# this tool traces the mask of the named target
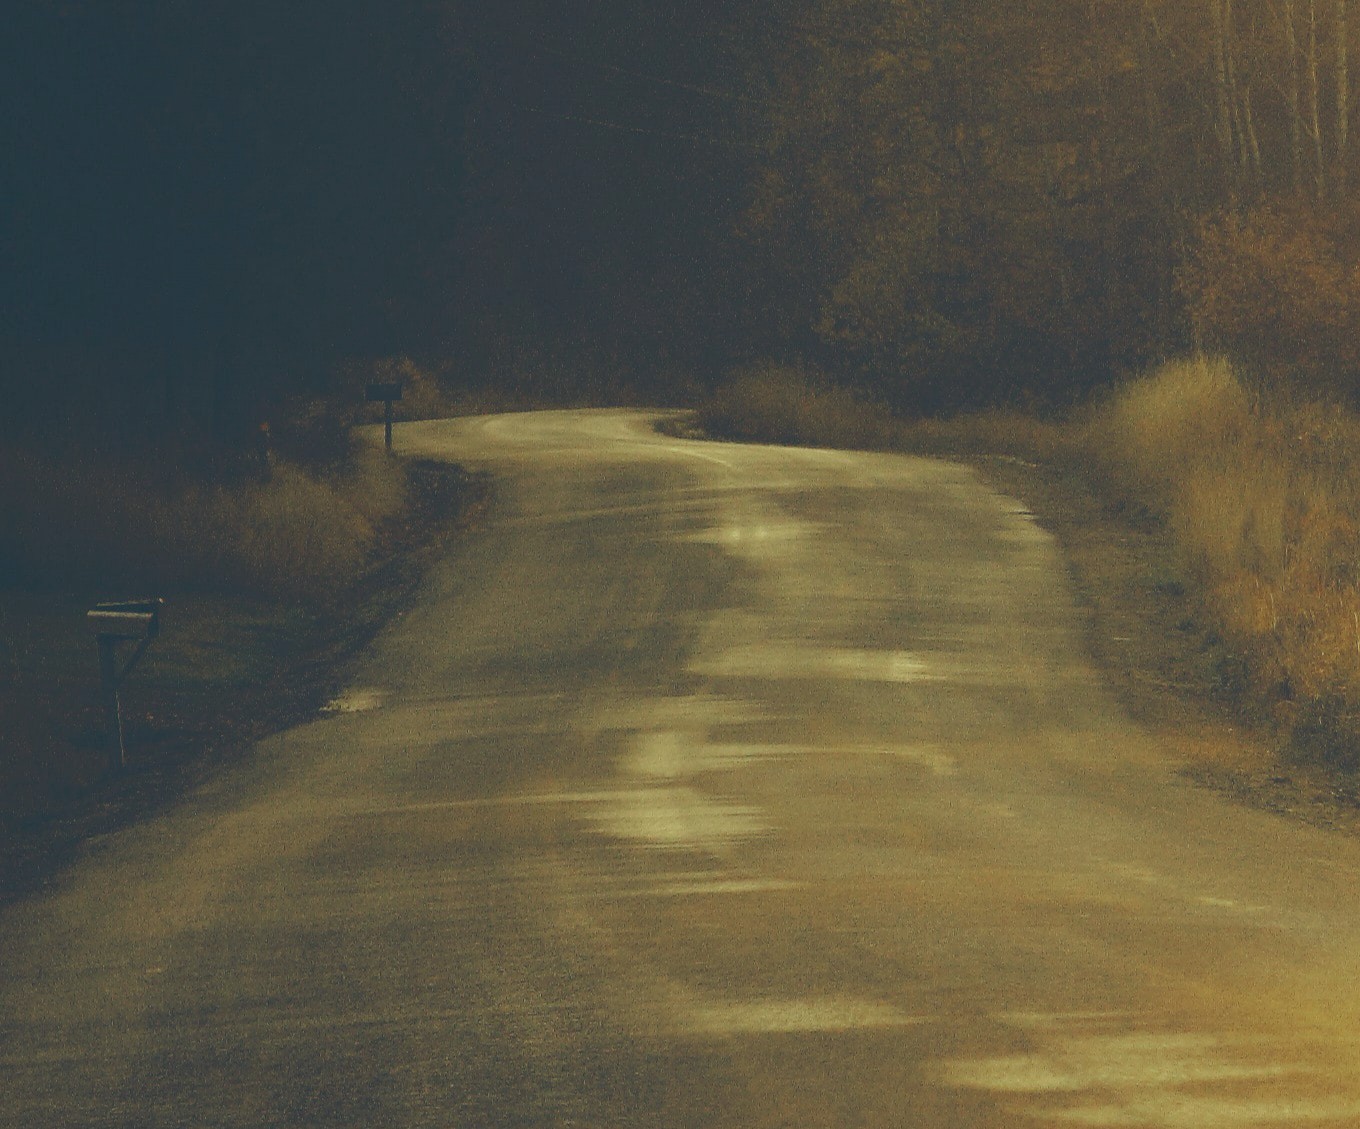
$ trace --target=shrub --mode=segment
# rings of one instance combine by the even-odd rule
[[[1360,748],[1360,417],[1332,407],[1249,395],[1226,362],[1203,358],[1171,364],[1117,391],[1088,424],[1084,440],[1089,458],[1125,497],[1135,500],[1169,524],[1209,612],[1246,663],[1246,691],[1263,697],[1292,732],[1296,748],[1312,756],[1326,748],[1329,764],[1360,763],[1338,748]]]
[[[855,392],[834,385],[807,368],[767,363],[739,372],[731,381],[719,388],[698,413],[699,425],[713,434],[741,440],[861,449],[880,449],[892,447],[898,431],[888,412]]]
[[[404,501],[404,475],[392,461],[372,454],[360,455],[347,470],[312,474],[291,463],[275,462],[268,476],[210,485],[180,475],[154,478],[131,464],[58,460],[33,452],[12,449],[0,452],[0,570],[15,580],[56,582],[97,580],[119,590],[227,588],[306,599],[324,599],[356,580],[368,561],[380,524],[397,513]]]

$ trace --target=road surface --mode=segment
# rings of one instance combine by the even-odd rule
[[[498,484],[488,520],[433,572],[417,605],[382,634],[327,714],[263,743],[249,762],[155,819],[91,844],[53,889],[0,915],[0,1126],[897,1127],[1151,1127],[1360,1126],[1360,853],[1356,841],[1229,805],[1180,781],[1168,753],[1122,714],[1083,653],[1082,624],[1053,542],[1024,510],[957,465],[904,457],[695,443],[656,435],[640,413],[564,411],[399,427],[398,448],[492,470]]]

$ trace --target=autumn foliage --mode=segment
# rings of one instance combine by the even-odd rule
[[[1355,270],[1360,232],[1349,188],[1358,175],[1350,95],[1355,22],[1345,0],[1033,0],[1011,5],[981,0],[788,0],[785,42],[768,66],[769,97],[756,112],[766,142],[757,162],[747,233],[767,248],[786,313],[831,364],[875,380],[902,404],[922,411],[981,403],[1070,402],[1099,386],[1202,344],[1231,352],[1254,377],[1350,392],[1360,363]]]
[[[1200,228],[1194,254],[1181,277],[1181,287],[1198,336],[1209,347],[1232,354],[1272,387],[1303,385],[1309,392],[1355,399],[1360,392],[1360,212],[1352,206],[1325,211],[1288,205],[1270,205],[1208,221]]]

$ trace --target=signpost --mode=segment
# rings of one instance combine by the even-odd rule
[[[114,773],[125,768],[125,754],[118,689],[160,631],[159,613],[164,601],[158,599],[99,604],[87,613],[87,623],[96,636],[99,650],[101,682],[109,741],[109,768]],[[116,649],[121,643],[136,642],[136,648],[120,670]]]
[[[393,402],[402,399],[402,384],[398,382],[369,383],[366,388],[366,399],[370,402],[383,402],[385,406],[385,447],[388,454],[392,453]]]

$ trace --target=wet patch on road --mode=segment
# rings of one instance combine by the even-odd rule
[[[850,998],[807,998],[809,999],[693,1002],[684,1009],[681,1025],[688,1033],[707,1036],[836,1032],[916,1026],[931,1021],[904,1013],[899,1009],[881,1001]]]
[[[384,691],[378,689],[355,687],[346,690],[323,706],[321,712],[325,714],[344,714],[365,712],[380,708],[384,703],[386,695]]]
[[[1223,1033],[1129,1030],[1131,1016],[1011,1014],[996,1017],[1005,1025],[1022,1030],[1039,1045],[1028,1053],[946,1061],[941,1068],[942,1081],[953,1087],[987,1092],[1011,1107],[1013,1113],[1047,1123],[1105,1127],[1156,1127],[1160,1129],[1244,1129],[1248,1127],[1355,1124],[1360,1115],[1360,1097],[1344,1097],[1322,1067],[1301,1048],[1284,1048],[1263,1037]]]
[[[624,759],[623,766],[630,775],[661,780],[695,776],[703,773],[729,771],[758,762],[799,755],[807,751],[804,747],[754,744],[710,744],[697,734],[680,731],[662,731],[640,735],[633,752]]]
[[[691,661],[690,668],[695,673],[728,677],[792,679],[819,679],[898,683],[937,681],[946,676],[920,654],[908,651],[876,650],[819,646],[799,641],[770,641],[729,648],[711,656],[701,656]]]
[[[684,785],[604,792],[591,806],[586,817],[598,830],[615,837],[654,847],[685,848],[713,848],[760,836],[769,830],[759,809],[708,797],[693,788]]]

